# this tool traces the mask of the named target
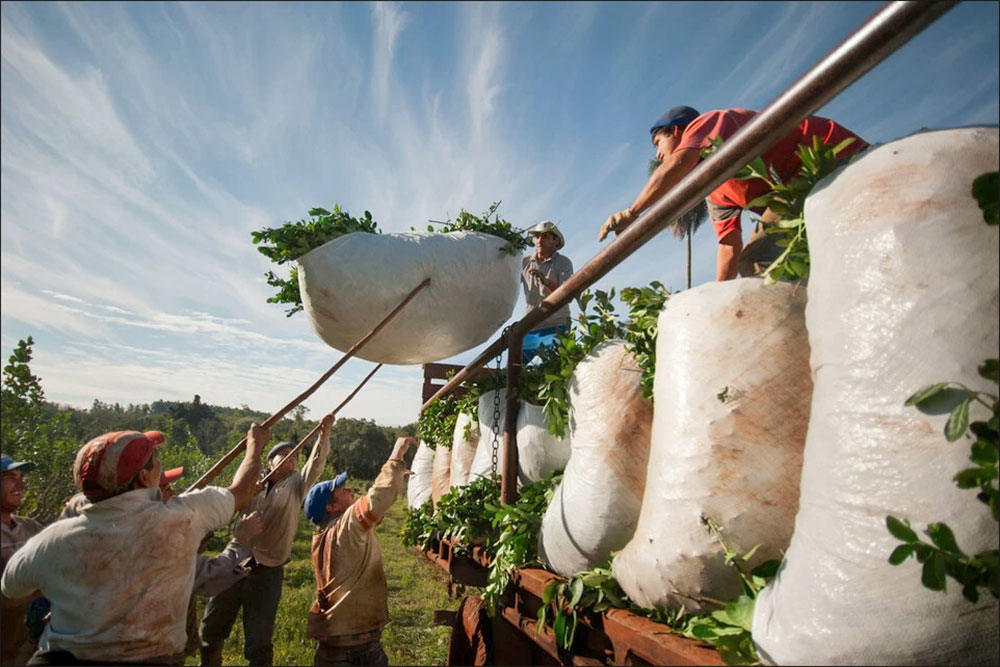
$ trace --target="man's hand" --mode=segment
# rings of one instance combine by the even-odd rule
[[[417,445],[417,438],[413,437],[399,437],[396,442],[390,458],[390,460],[394,459],[402,461],[404,457],[411,445]]]
[[[636,218],[629,208],[610,215],[601,228],[598,237],[599,242],[604,240],[611,231],[615,232],[616,234],[624,229]]]
[[[238,520],[233,532],[233,536],[236,541],[244,545],[249,545],[252,540],[263,531],[263,521],[256,510]]]
[[[249,430],[247,438],[247,452],[256,454],[259,457],[263,451],[264,447],[270,439],[270,429],[253,422]]]
[[[323,417],[320,426],[320,432],[319,437],[323,439],[329,439],[333,423],[334,423],[334,416],[332,412]]]

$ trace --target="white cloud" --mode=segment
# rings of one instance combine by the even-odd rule
[[[372,7],[372,19],[375,31],[372,44],[373,53],[372,72],[372,92],[377,112],[384,121],[387,112],[394,54],[397,40],[409,21],[409,15],[390,2],[373,2]]]

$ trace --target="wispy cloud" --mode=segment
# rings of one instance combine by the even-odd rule
[[[374,26],[372,72],[372,93],[377,113],[384,120],[388,107],[392,67],[397,39],[404,29],[409,19],[408,14],[390,2],[375,2],[372,6],[372,19]]]

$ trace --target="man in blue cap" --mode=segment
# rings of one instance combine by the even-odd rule
[[[650,127],[651,139],[661,163],[630,207],[609,216],[599,232],[598,240],[603,241],[610,232],[620,233],[643,211],[650,207],[699,164],[703,149],[710,148],[715,139],[727,140],[756,115],[756,111],[739,108],[712,111],[702,114],[689,106],[678,106],[670,109]],[[736,277],[738,271],[746,274],[756,272],[750,269],[751,258],[741,258],[743,244],[740,217],[743,210],[748,209],[761,214],[761,223],[768,224],[779,219],[771,211],[750,207],[752,201],[769,191],[770,187],[761,179],[740,180],[734,177],[723,183],[705,199],[719,244],[717,259],[717,280],[728,280]],[[772,166],[786,184],[796,175],[801,165],[796,150],[800,144],[811,145],[813,136],[818,136],[824,144],[834,146],[849,138],[855,140],[838,154],[838,159],[846,159],[869,146],[864,140],[834,121],[812,115],[761,155],[766,165]],[[758,229],[752,241],[758,247],[765,245],[762,229]]]
[[[306,515],[317,527],[313,535],[311,551],[317,585],[317,598],[310,609],[306,635],[318,640],[314,665],[388,665],[388,659],[380,643],[381,630],[388,621],[387,588],[379,541],[374,529],[400,493],[406,473],[404,457],[411,445],[416,445],[416,438],[401,437],[366,495],[355,501],[352,492],[346,485],[347,473],[342,471],[335,479],[318,483],[309,490],[304,503]]]
[[[23,504],[25,486],[24,473],[30,472],[36,465],[32,462],[18,462],[5,454],[0,457],[0,466],[2,477],[0,481],[0,516],[2,523],[0,538],[0,549],[3,570],[12,555],[32,537],[42,531],[43,526],[31,518],[19,516],[13,513]],[[0,624],[0,644],[0,660],[3,666],[26,664],[34,650],[25,621],[26,612],[32,597],[13,600],[2,596],[2,620]]]
[[[321,420],[320,432],[306,463],[300,471],[296,470],[296,457],[287,456],[295,445],[284,441],[271,449],[266,458],[272,475],[266,488],[261,489],[252,499],[248,510],[258,512],[264,528],[250,543],[254,563],[251,574],[209,600],[200,625],[202,665],[221,665],[223,645],[241,608],[245,640],[244,657],[249,665],[271,665],[273,661],[273,632],[276,615],[282,592],[284,566],[291,558],[292,545],[299,522],[299,512],[308,489],[318,480],[325,466],[330,449],[330,434],[334,419],[330,413]]]

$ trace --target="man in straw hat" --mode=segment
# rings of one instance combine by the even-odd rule
[[[51,603],[51,618],[39,641],[39,649],[28,664],[174,664],[186,645],[185,614],[194,581],[197,549],[205,533],[225,525],[235,512],[247,506],[256,488],[262,450],[269,437],[269,430],[254,423],[249,430],[244,458],[229,488],[209,487],[177,496],[164,503],[159,488],[163,472],[156,449],[166,440],[161,432],[118,431],[96,437],[79,450],[73,467],[74,481],[90,502],[79,516],[58,521],[41,531],[10,559],[0,584],[5,595],[18,598],[40,591]]]
[[[534,238],[535,251],[523,257],[521,277],[528,311],[534,308],[546,297],[568,279],[574,272],[571,260],[558,252],[565,244],[564,238],[556,224],[550,221],[542,221],[527,232]],[[522,357],[522,363],[528,363],[538,353],[540,346],[551,344],[555,337],[570,327],[570,311],[567,305],[549,315],[524,337]]]

